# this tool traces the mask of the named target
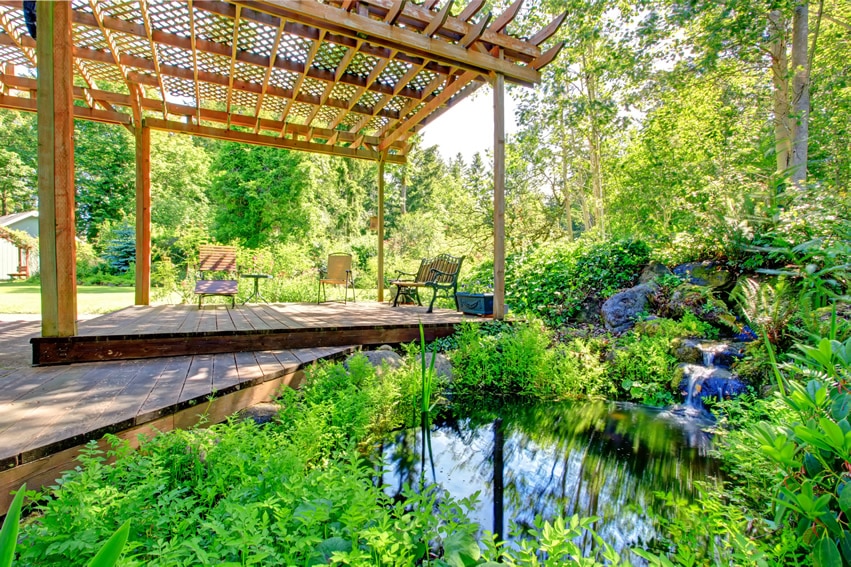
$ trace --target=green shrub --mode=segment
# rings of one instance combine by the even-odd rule
[[[671,404],[676,398],[675,370],[678,360],[672,355],[676,339],[713,336],[717,336],[717,330],[707,323],[700,321],[692,314],[687,312],[680,322],[662,318],[649,321],[618,339],[612,356],[611,379],[620,385],[628,398],[645,404],[662,406]]]
[[[583,303],[589,299],[605,299],[620,289],[631,286],[638,274],[639,270],[649,259],[650,249],[644,242],[635,240],[620,240],[600,243],[590,243],[583,241],[568,243],[561,241],[545,245],[526,257],[510,259],[507,264],[506,289],[506,301],[514,311],[535,313],[551,326],[561,326],[578,313]]]
[[[132,450],[127,442],[111,436],[112,449],[107,456],[92,443],[81,455],[78,469],[65,473],[55,488],[41,495],[36,514],[23,526],[17,565],[84,565],[116,528],[129,520],[128,549],[120,564],[155,566],[218,564],[243,565],[313,565],[330,563],[361,566],[438,564],[459,566],[500,559],[509,565],[525,564],[543,554],[579,565],[576,536],[599,538],[591,528],[593,519],[536,523],[532,536],[541,540],[524,543],[519,549],[497,546],[489,533],[477,538],[479,526],[469,521],[466,513],[476,504],[474,498],[456,500],[438,487],[404,487],[403,500],[395,501],[374,480],[375,470],[354,445],[365,445],[385,427],[399,425],[397,408],[410,407],[400,393],[413,387],[404,383],[406,371],[383,373],[380,380],[363,356],[350,359],[348,372],[339,364],[320,365],[310,371],[303,392],[285,391],[278,421],[261,427],[250,421],[234,420],[205,429],[178,430],[142,440],[138,450]],[[615,557],[610,547],[600,542],[600,559]],[[600,565],[589,559],[581,565]],[[114,464],[105,463],[108,456],[114,457]]]
[[[559,399],[584,395],[607,395],[609,391],[605,368],[600,359],[599,345],[578,338],[566,345],[551,346],[552,336],[539,322],[512,325],[498,324],[477,326],[465,325],[457,335],[457,350],[451,353],[454,369],[453,391],[461,396],[525,396],[543,399]]]

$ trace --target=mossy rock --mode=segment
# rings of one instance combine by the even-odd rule
[[[674,290],[664,308],[663,316],[679,320],[686,312],[690,312],[700,320],[709,323],[716,327],[724,327],[735,330],[739,330],[735,315],[731,312],[724,302],[716,298],[709,287],[688,284],[684,284]]]
[[[733,288],[736,282],[734,274],[725,268],[723,264],[711,261],[705,261],[703,262],[691,262],[677,266],[673,269],[673,273],[691,284],[695,285],[708,287],[714,290],[719,290],[728,291]]]

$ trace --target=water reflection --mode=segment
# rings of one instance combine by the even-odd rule
[[[400,494],[404,484],[417,485],[425,463],[427,482],[437,482],[459,499],[480,492],[478,507],[473,512],[473,519],[500,536],[507,535],[510,520],[524,529],[531,526],[537,513],[548,519],[561,515],[599,516],[598,532],[618,550],[651,539],[657,526],[645,512],[660,492],[690,499],[696,494],[696,480],[713,480],[718,474],[716,463],[706,455],[712,440],[703,430],[707,423],[679,413],[633,405],[602,402],[537,406],[504,406],[497,412],[479,412],[462,418],[445,420],[433,427],[430,434],[435,470],[424,455],[422,430],[416,429],[399,432],[382,448],[386,466],[383,479],[390,493]]]

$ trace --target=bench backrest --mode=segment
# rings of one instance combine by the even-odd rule
[[[447,254],[441,254],[429,260],[424,261],[421,270],[426,266],[427,270],[422,280],[418,274],[417,281],[427,281],[439,284],[454,284],[457,279],[464,257],[457,258]]]
[[[204,272],[236,272],[236,248],[232,246],[222,246],[204,245],[200,247],[199,258],[199,270],[203,276]]]

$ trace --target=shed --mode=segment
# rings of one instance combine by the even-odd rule
[[[38,213],[37,209],[0,216],[0,280],[8,280],[16,277],[27,278],[38,270],[38,251],[35,243],[39,234]],[[25,237],[21,238],[19,233],[24,233],[33,239],[32,243]]]

